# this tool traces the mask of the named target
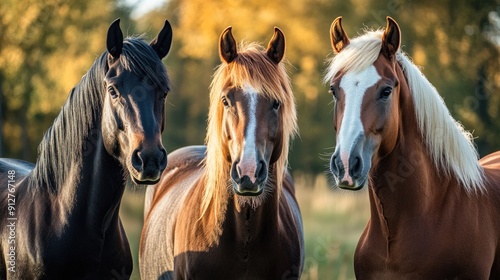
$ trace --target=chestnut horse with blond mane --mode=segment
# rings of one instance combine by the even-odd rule
[[[295,103],[289,80],[282,60],[285,49],[285,37],[277,27],[266,50],[255,44],[237,47],[229,26],[222,34],[219,47],[222,63],[215,72],[211,86],[208,128],[205,146],[189,146],[173,152],[168,156],[169,164],[158,184],[147,189],[145,208],[145,219],[140,248],[140,270],[142,279],[298,279],[302,271],[304,255],[303,231],[300,211],[294,193],[294,184],[287,170],[289,142],[297,131]]]
[[[331,159],[330,166],[336,185],[343,189],[354,190],[368,187],[371,216],[357,246],[354,258],[354,268],[357,279],[500,279],[500,153],[491,154],[480,160],[473,144],[472,135],[453,119],[437,91],[418,69],[400,49],[400,29],[396,22],[388,16],[386,30],[370,31],[350,41],[342,27],[340,16],[331,25],[331,43],[336,54],[331,61],[325,80],[330,83],[330,88],[335,100],[334,126],[337,132],[336,147]]]

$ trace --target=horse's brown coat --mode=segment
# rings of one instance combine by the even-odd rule
[[[145,208],[146,212],[140,248],[140,260],[141,278],[147,279],[298,279],[302,271],[304,254],[302,224],[299,208],[295,198],[293,181],[286,170],[289,142],[296,130],[296,119],[295,106],[288,78],[281,62],[284,51],[284,35],[277,27],[267,50],[251,45],[238,53],[229,27],[221,34],[220,53],[223,63],[215,73],[210,97],[209,126],[207,134],[207,146],[189,146],[173,152],[168,157],[169,163],[158,185],[147,189]],[[236,194],[237,170],[245,143],[247,128],[252,119],[256,120],[255,150],[256,166],[265,168],[267,173],[263,193],[255,196],[243,196]],[[257,105],[254,110],[247,109],[252,102]],[[244,91],[249,87],[255,92],[250,93]]]
[[[371,168],[369,172],[369,195],[371,216],[357,246],[354,259],[355,274],[358,279],[500,279],[500,151],[489,155],[479,161],[484,171],[484,185],[482,189],[466,188],[453,172],[441,166],[437,167],[418,123],[415,102],[405,72],[396,56],[400,33],[397,25],[392,19],[388,19],[388,26],[383,34],[380,54],[373,64],[381,77],[378,83],[367,90],[363,100],[361,118],[364,128],[365,137],[376,144],[371,159]],[[380,101],[380,88],[393,84],[391,97],[385,101]],[[346,104],[338,101],[335,119],[336,127],[340,124]],[[343,73],[341,69],[332,82],[342,78]],[[341,98],[348,98],[350,93],[346,93]],[[337,30],[335,34],[347,35]],[[334,51],[339,49],[333,44]]]

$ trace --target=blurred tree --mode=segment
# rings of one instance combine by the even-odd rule
[[[452,113],[479,137],[477,141],[481,155],[499,147],[500,125],[497,121],[500,99],[496,94],[500,86],[498,32],[498,0],[471,1],[463,0],[456,1],[364,0],[336,1],[320,0],[232,1],[174,0],[166,1],[163,7],[155,10],[134,21],[129,20],[130,9],[118,0],[108,3],[102,0],[80,1],[49,0],[41,3],[31,0],[7,1],[0,6],[0,133],[0,154],[31,159],[35,157],[35,147],[59,110],[70,88],[75,85],[96,56],[104,49],[104,35],[109,22],[120,15],[125,34],[135,34],[136,30],[147,33],[160,29],[165,17],[174,25],[174,38],[172,52],[165,61],[173,81],[173,90],[168,99],[165,145],[170,150],[187,145],[204,143],[209,85],[215,66],[219,64],[217,42],[219,34],[225,27],[232,25],[236,40],[257,41],[266,44],[272,34],[272,26],[279,26],[285,33],[287,40],[287,57],[299,113],[300,137],[294,142],[290,156],[290,164],[293,170],[314,173],[324,172],[328,156],[335,144],[332,122],[332,99],[321,79],[326,66],[324,60],[332,55],[329,40],[329,27],[335,17],[342,15],[349,35],[354,37],[364,28],[384,28],[386,15],[394,17],[401,26],[403,34],[403,48],[415,61],[443,96]]]
[[[59,111],[70,90],[91,65],[98,54],[105,50],[105,39],[107,27],[113,19],[119,16],[124,17],[121,25],[130,25],[128,8],[115,3],[102,0],[81,1],[71,0],[67,1],[59,0],[38,1],[28,0],[6,0],[0,7],[0,100],[0,152],[2,156],[22,158],[33,161],[36,156],[36,147],[43,136],[44,131],[48,128]]]
[[[488,42],[484,34],[488,26],[487,15],[498,7],[495,0],[473,2],[465,0],[455,1],[447,0],[438,2],[427,0],[418,2],[406,0],[378,0],[369,2],[365,0],[335,1],[320,0],[300,1],[276,0],[231,1],[173,0],[166,2],[164,7],[149,14],[138,20],[138,26],[152,26],[151,20],[163,15],[172,21],[175,35],[173,53],[166,61],[175,85],[169,101],[172,106],[167,110],[169,128],[165,134],[165,141],[170,150],[185,145],[202,143],[205,135],[206,115],[208,104],[208,88],[214,67],[219,64],[217,42],[220,32],[229,25],[233,25],[233,32],[237,40],[267,42],[275,25],[283,30],[287,39],[286,57],[290,63],[290,70],[299,112],[300,138],[295,141],[290,157],[291,169],[311,173],[324,172],[328,157],[334,145],[334,133],[331,119],[333,106],[326,86],[320,82],[325,68],[325,58],[332,55],[329,38],[329,27],[335,17],[342,14],[348,32],[353,38],[364,28],[385,28],[385,16],[392,16],[400,23],[403,34],[403,49],[412,57],[443,96],[453,114],[478,136],[477,143],[482,154],[500,146],[497,142],[500,127],[495,126],[496,109],[500,100],[491,93],[498,88],[498,73],[498,49]],[[489,93],[480,93],[481,87]]]
[[[167,128],[164,134],[165,145],[171,150],[189,144],[200,144],[204,142],[208,104],[208,89],[214,69],[220,62],[218,55],[218,39],[220,34],[227,26],[232,25],[235,38],[239,41],[257,41],[265,45],[272,36],[274,26],[280,27],[286,35],[287,47],[285,56],[290,63],[288,67],[291,76],[298,107],[300,136],[293,145],[293,151],[290,155],[291,168],[308,172],[323,172],[325,163],[319,159],[320,154],[325,154],[334,143],[334,136],[331,121],[331,96],[327,95],[327,87],[320,81],[325,67],[324,62],[331,49],[329,44],[329,24],[334,16],[329,11],[347,12],[351,7],[350,2],[334,3],[324,0],[300,1],[287,1],[283,0],[271,1],[258,0],[252,1],[213,1],[193,0],[189,1],[171,0],[161,9],[151,12],[138,20],[138,26],[144,28],[155,25],[152,21],[162,15],[171,21],[174,28],[174,40],[173,51],[166,60],[174,85],[173,91],[167,101],[172,105],[167,108]]]

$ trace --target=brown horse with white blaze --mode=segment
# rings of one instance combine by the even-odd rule
[[[442,99],[436,90],[418,69],[400,49],[400,29],[396,22],[388,16],[386,30],[370,31],[350,41],[338,17],[331,26],[331,42],[335,55],[331,61],[325,80],[330,83],[330,90],[335,100],[334,126],[337,132],[337,144],[330,163],[331,172],[338,187],[349,190],[368,188],[371,216],[358,244],[353,260],[357,279],[500,279],[500,153],[494,153],[479,160],[470,134],[452,118]]]
[[[282,61],[285,49],[285,36],[277,27],[267,49],[254,44],[238,47],[229,26],[220,37],[220,55],[222,63],[217,69],[211,85],[209,117],[206,141],[206,146],[189,146],[173,152],[168,157],[169,164],[158,184],[147,189],[145,211],[145,219],[140,248],[140,270],[142,279],[298,279],[302,271],[304,255],[302,220],[296,199],[293,181],[287,171],[289,142],[297,131],[295,103],[288,76]]]

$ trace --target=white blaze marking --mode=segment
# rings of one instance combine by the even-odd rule
[[[349,158],[356,139],[359,135],[365,133],[361,119],[361,112],[362,102],[367,89],[376,84],[381,78],[373,64],[367,68],[358,72],[349,72],[344,75],[340,82],[340,88],[342,88],[345,94],[345,101],[344,114],[337,140],[337,150],[340,149],[339,154],[345,170],[344,176],[340,181],[346,181],[352,185],[353,181],[348,173],[349,167]]]
[[[257,154],[256,143],[256,131],[257,127],[256,116],[256,111],[258,92],[254,88],[247,84],[243,88],[243,92],[246,98],[248,98],[248,113],[247,115],[248,119],[243,146],[243,153],[241,156],[239,165],[240,171],[240,177],[247,175],[253,183],[256,179],[256,173],[257,168],[257,159],[256,152]]]

